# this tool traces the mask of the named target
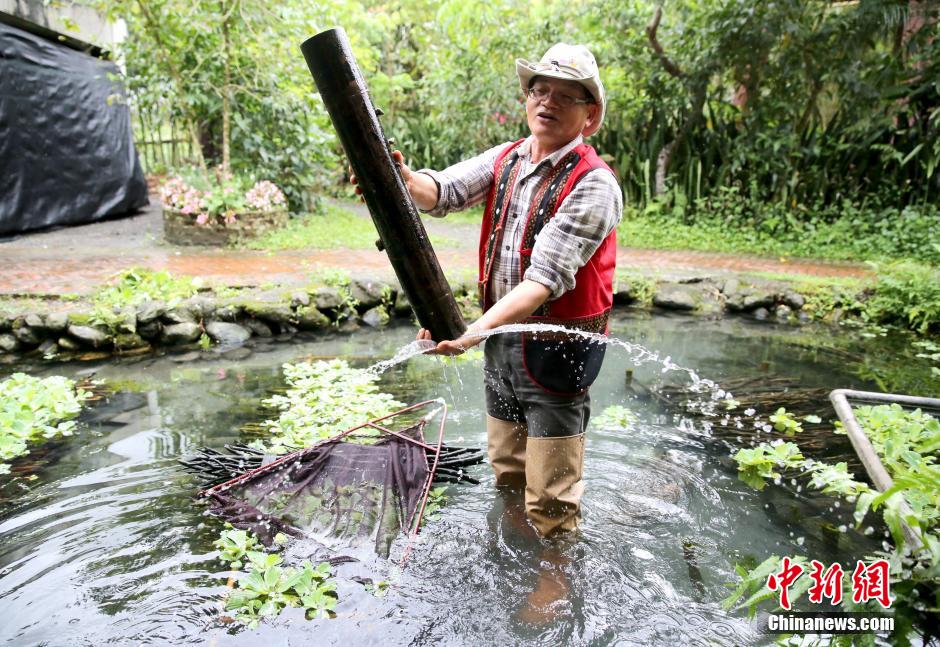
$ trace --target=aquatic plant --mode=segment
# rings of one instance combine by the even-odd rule
[[[232,569],[240,569],[246,556],[249,551],[257,551],[261,547],[257,539],[250,533],[244,530],[235,529],[231,524],[226,523],[225,528],[213,545],[220,551],[219,559],[228,563]]]
[[[738,451],[733,457],[739,464],[740,479],[760,490],[768,478],[780,478],[774,468],[800,470],[812,488],[854,504],[854,520],[859,527],[871,512],[880,511],[880,519],[894,542],[867,559],[885,559],[889,565],[890,586],[895,599],[890,609],[896,620],[893,640],[908,645],[910,636],[940,605],[935,593],[940,585],[940,464],[940,421],[919,410],[907,411],[897,404],[855,407],[854,414],[893,479],[893,487],[884,492],[876,492],[868,484],[855,480],[843,461],[834,465],[802,456],[796,445],[778,440]],[[724,603],[725,608],[746,608],[753,616],[759,603],[773,596],[766,586],[767,576],[778,568],[781,558],[773,556],[754,568],[738,567],[740,581]],[[843,595],[843,611],[873,610],[886,611],[880,608],[864,608],[852,602],[852,594]],[[805,593],[809,584],[809,580],[790,589],[791,601]],[[912,529],[916,542],[913,546],[904,528],[905,524]],[[836,433],[845,433],[841,424],[837,424]],[[857,644],[848,635],[844,644]],[[792,427],[783,424],[784,431]]]
[[[794,468],[802,464],[804,458],[798,447],[790,442],[777,441],[773,443],[762,443],[756,447],[740,449],[732,456],[738,465],[739,477],[744,482],[758,490],[762,490],[766,484],[765,479],[780,479],[780,474],[774,469],[779,468]]]
[[[298,567],[282,566],[282,556],[253,549],[259,546],[258,539],[246,531],[236,530],[226,523],[227,529],[223,531],[215,544],[220,550],[220,559],[230,563],[231,568],[238,570],[243,566],[243,559],[248,559],[249,571],[237,574],[237,586],[229,595],[225,605],[225,611],[235,611],[235,619],[254,629],[265,618],[277,617],[286,607],[299,607],[304,609],[307,618],[330,617],[338,599],[335,592],[335,584],[330,581],[330,565],[324,561],[315,567],[305,559]]]
[[[638,418],[637,414],[631,410],[620,405],[614,405],[606,408],[597,416],[593,418],[592,423],[595,427],[602,428],[627,429],[633,426],[636,422]]]
[[[802,425],[793,414],[787,411],[784,407],[779,407],[776,412],[768,418],[776,431],[785,433],[785,435],[790,436],[803,431]],[[816,423],[822,422],[820,417],[813,415],[807,415],[802,418],[805,422]]]
[[[446,486],[434,487],[429,491],[427,503],[425,507],[423,516],[421,520],[424,524],[431,521],[435,521],[439,516],[439,511],[447,503]]]
[[[293,448],[305,447],[338,434],[365,421],[387,415],[405,406],[386,393],[380,392],[376,383],[379,377],[363,369],[352,368],[342,359],[309,363],[285,364],[283,368],[288,387],[285,393],[267,399],[262,403],[281,411],[277,419],[263,421],[262,426],[269,435],[264,441],[255,441],[254,445],[273,453],[283,453]]]
[[[0,462],[0,474],[9,473],[10,467],[7,461],[29,453],[28,443],[40,442],[53,438],[72,435],[77,427],[73,419],[81,411],[82,403],[92,395],[76,386],[75,382],[65,377],[57,376],[38,378],[21,373],[16,373],[0,383]]]
[[[109,285],[98,290],[92,298],[95,306],[104,310],[111,310],[138,305],[147,301],[162,301],[171,306],[180,301],[196,294],[201,286],[201,280],[197,278],[175,276],[166,271],[156,271],[144,268],[130,268],[114,275]]]

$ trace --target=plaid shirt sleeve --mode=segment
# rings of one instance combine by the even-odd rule
[[[575,287],[575,274],[591,257],[603,241],[621,220],[623,206],[621,192],[614,176],[605,169],[595,169],[583,176],[558,209],[554,217],[548,221],[536,238],[531,257],[531,264],[523,278],[537,282],[551,289],[552,293],[550,299],[558,298],[565,292]]]
[[[459,211],[477,205],[485,200],[493,182],[494,164],[499,154],[508,144],[502,144],[488,150],[477,156],[453,165],[442,171],[427,169],[417,171],[430,176],[438,186],[438,201],[435,208],[426,212],[433,216],[441,217],[453,211]]]

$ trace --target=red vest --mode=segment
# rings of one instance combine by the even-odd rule
[[[550,323],[597,333],[606,333],[609,314],[613,301],[612,286],[616,260],[616,235],[613,229],[588,261],[575,274],[575,287],[553,301],[547,301],[525,323]],[[551,352],[559,347],[559,335],[523,335],[524,357],[531,378],[546,390],[561,394],[583,393],[596,376],[603,358],[604,346],[566,335],[564,352]],[[610,170],[590,145],[582,143],[562,158],[536,188],[527,215],[519,253],[520,263],[519,276],[523,277],[530,264],[532,251],[537,235],[584,175],[594,169]],[[521,169],[518,158],[510,154],[525,140],[520,140],[509,146],[497,157],[494,169],[494,181],[488,197],[482,223],[479,250],[479,289],[484,311],[491,307],[489,281],[495,255],[500,248],[509,204]],[[573,366],[586,366],[574,376],[558,377],[561,367],[556,364],[560,357],[569,358]]]

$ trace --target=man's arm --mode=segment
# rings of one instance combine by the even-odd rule
[[[551,289],[535,281],[524,280],[495,304],[475,322],[469,326],[463,336],[455,340],[439,342],[436,348],[430,353],[446,355],[458,355],[482,342],[483,338],[474,336],[474,333],[482,333],[503,325],[522,322],[540,307],[552,294]],[[417,339],[431,340],[430,332],[425,329],[420,329]]]

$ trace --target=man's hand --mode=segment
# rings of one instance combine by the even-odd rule
[[[429,354],[446,355],[458,355],[481,343],[485,339],[476,334],[508,324],[522,322],[528,317],[551,296],[551,289],[532,280],[525,279],[495,304],[481,317],[469,326],[463,336],[455,340],[439,342],[435,349],[428,351]],[[429,331],[422,328],[417,335],[416,340],[433,340]]]
[[[436,348],[427,352],[427,354],[454,356],[462,354],[467,350],[479,344],[483,341],[483,337],[469,336],[465,335],[455,340],[450,340],[439,342]],[[417,335],[416,340],[426,340],[433,341],[431,334],[427,329],[421,328]]]
[[[406,188],[420,210],[429,211],[437,205],[438,197],[438,188],[436,182],[426,174],[413,172],[404,162],[403,154],[398,150],[394,150],[391,155],[393,160],[398,166]],[[354,185],[354,192],[360,196],[360,200],[364,202],[361,189],[358,185],[358,178],[353,174],[353,170],[349,166],[350,183]]]
[[[407,189],[412,193],[412,178],[414,174],[404,162],[403,154],[398,150],[394,150],[391,155],[393,160],[398,166]],[[361,197],[362,193],[361,189],[358,185],[358,179],[353,173],[352,167],[349,165],[348,170],[350,178],[350,183],[354,185],[354,192]]]

